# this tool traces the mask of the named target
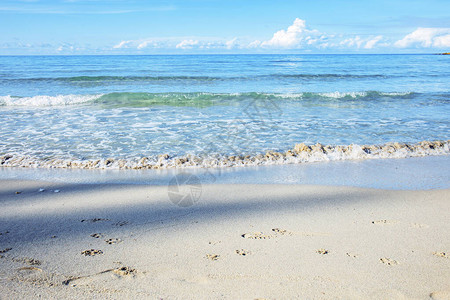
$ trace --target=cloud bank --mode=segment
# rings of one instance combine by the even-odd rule
[[[380,35],[364,37],[327,34],[316,29],[312,29],[307,26],[306,21],[297,17],[288,28],[276,31],[268,40],[251,40],[235,37],[231,39],[212,38],[206,39],[199,38],[169,39],[159,39],[159,43],[155,43],[153,39],[133,40],[135,41],[125,40],[120,42],[113,46],[113,49],[124,49],[129,48],[139,50],[147,49],[153,47],[183,50],[208,49],[230,50],[234,49],[249,50],[260,50],[260,51],[281,49],[284,50],[294,49],[317,50],[331,49],[346,50],[371,49],[389,46],[386,38]]]
[[[421,48],[441,48],[450,47],[450,28],[419,28],[411,33],[407,35],[402,39],[394,43],[394,46],[401,48],[408,48],[412,47]]]
[[[418,28],[402,37],[396,39],[379,35],[369,35],[365,36],[344,34],[331,34],[308,27],[306,21],[297,17],[286,29],[281,29],[264,39],[260,40],[236,37],[229,38],[211,37],[207,38],[191,36],[187,37],[150,38],[134,40],[123,40],[108,47],[93,49],[88,46],[78,46],[72,43],[66,44],[38,46],[47,52],[52,48],[54,53],[73,53],[87,51],[93,52],[98,51],[105,53],[150,53],[157,48],[160,53],[171,51],[177,52],[192,51],[216,51],[258,52],[299,50],[317,52],[363,52],[392,51],[406,51],[410,49],[433,49],[437,52],[441,49],[450,50],[450,28]],[[24,42],[15,45],[7,44],[0,44],[0,49],[28,49],[34,46]]]

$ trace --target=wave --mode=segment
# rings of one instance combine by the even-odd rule
[[[61,95],[53,96],[39,95],[31,97],[21,97],[13,96],[7,95],[9,96],[0,96],[0,106],[12,106],[31,107],[54,106],[60,106],[73,105],[80,104],[92,101],[102,96],[103,95]]]
[[[387,78],[391,76],[379,74],[275,74],[272,76],[276,77],[287,78],[293,78],[314,79],[352,79],[375,78],[373,79],[380,78]]]
[[[295,164],[311,162],[347,160],[375,159],[386,158],[401,158],[440,155],[450,155],[450,140],[445,141],[425,141],[415,144],[397,143],[389,143],[381,145],[359,145],[353,144],[344,146],[324,145],[318,143],[314,145],[298,144],[292,149],[283,152],[269,151],[255,155],[215,155],[211,154],[197,155],[173,156],[166,154],[150,157],[142,157],[126,159],[118,158],[103,158],[84,160],[52,158],[44,159],[16,154],[6,154],[0,157],[0,167],[19,167],[52,168],[91,169],[156,169],[202,167],[223,167],[286,164]]]
[[[124,92],[90,95],[61,95],[53,96],[39,95],[30,97],[6,96],[0,96],[0,106],[34,107],[53,106],[86,105],[95,105],[107,108],[124,107],[148,107],[158,105],[181,106],[191,106],[202,107],[216,105],[223,105],[250,100],[255,101],[325,101],[336,100],[359,101],[367,101],[385,99],[407,99],[412,98],[419,94],[412,92],[392,92],[370,91],[365,91],[361,92],[340,92],[318,93],[309,92],[292,94],[270,93],[259,93],[255,92],[245,93],[153,93],[131,92]]]
[[[171,76],[84,76],[62,77],[23,78],[17,79],[3,79],[3,81],[26,82],[60,82],[72,84],[102,84],[126,82],[139,82],[184,81],[197,81],[201,82],[216,81],[236,81],[245,80],[250,81],[254,80],[269,79],[286,78],[310,80],[323,79],[358,79],[371,78],[375,79],[380,78],[387,78],[391,76],[380,74],[351,74],[345,73],[341,74],[337,73],[332,73],[330,74],[272,74],[248,76],[185,76],[181,75]]]

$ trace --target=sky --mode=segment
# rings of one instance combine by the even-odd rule
[[[342,0],[238,0],[217,1],[213,0],[21,0],[0,0],[0,55],[29,55],[138,54],[249,53],[433,53],[450,51],[450,0],[372,0],[368,1]]]

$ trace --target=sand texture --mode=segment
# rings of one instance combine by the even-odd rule
[[[0,299],[31,299],[39,297],[47,299],[280,299],[450,299],[450,190],[408,191],[393,191],[344,187],[301,185],[203,185],[192,190],[185,186],[187,193],[195,192],[194,205],[177,205],[169,198],[167,186],[58,184],[47,182],[2,180],[0,187]]]

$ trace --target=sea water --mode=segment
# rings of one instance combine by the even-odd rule
[[[221,166],[296,163],[309,161],[418,156],[449,154],[450,122],[450,57],[439,55],[180,55],[158,56],[0,56],[0,165],[7,166],[82,168],[160,168],[190,166]],[[418,143],[425,140],[438,142]]]

